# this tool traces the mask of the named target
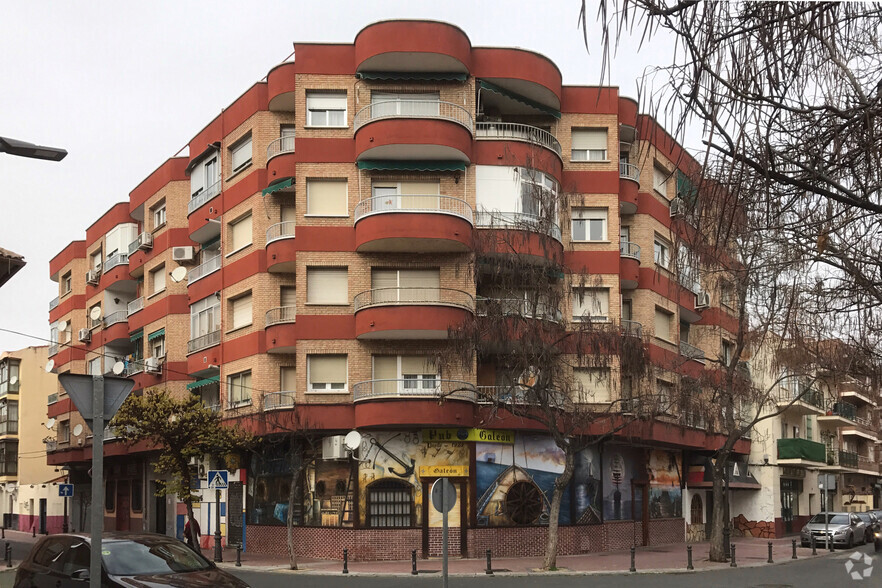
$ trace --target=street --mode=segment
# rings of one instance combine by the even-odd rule
[[[872,545],[840,551],[833,556],[815,559],[805,559],[774,565],[697,572],[649,573],[597,575],[571,575],[557,574],[521,576],[498,574],[491,576],[450,577],[450,587],[501,586],[516,588],[535,586],[540,583],[547,588],[585,586],[601,588],[637,587],[669,588],[705,588],[711,586],[725,586],[729,588],[777,588],[823,586],[882,586],[882,557],[874,553]],[[231,567],[226,569],[256,588],[286,588],[292,585],[305,588],[333,588],[339,586],[356,586],[368,588],[441,585],[440,561],[432,561],[424,566],[428,571],[417,576],[345,576],[341,574],[309,574],[286,571],[259,572],[238,570]],[[871,556],[873,567],[877,567],[869,578],[854,581],[845,566],[854,552],[861,553],[861,560],[853,563],[852,571],[864,572],[863,554]]]

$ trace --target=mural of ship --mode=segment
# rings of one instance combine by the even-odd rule
[[[477,509],[478,526],[548,524],[550,505],[548,498],[526,470],[515,464],[503,469],[478,500]]]

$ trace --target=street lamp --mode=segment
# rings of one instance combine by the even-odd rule
[[[67,151],[64,149],[39,145],[6,137],[0,137],[0,153],[4,152],[16,156],[46,160],[55,161],[61,161],[67,155]]]

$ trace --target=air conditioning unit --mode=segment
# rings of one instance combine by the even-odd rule
[[[145,372],[150,373],[161,373],[161,360],[156,357],[149,357],[144,360],[144,364]]]
[[[91,329],[83,328],[78,331],[78,340],[81,342],[90,342],[91,338]]]
[[[152,233],[146,232],[142,232],[138,237],[138,249],[144,250],[148,250],[152,248],[153,244],[153,238]]]
[[[195,260],[194,247],[192,246],[180,246],[178,247],[173,247],[172,256],[173,260],[181,263],[192,262]]]
[[[343,445],[344,436],[339,435],[326,437],[322,440],[322,459],[345,459],[347,455],[344,444]]]
[[[685,215],[687,211],[685,203],[681,198],[678,197],[673,199],[670,203],[670,217],[672,218]]]
[[[99,283],[100,275],[100,270],[95,269],[87,271],[86,276],[86,282],[92,285],[96,285]]]
[[[705,292],[700,292],[695,295],[695,309],[704,309],[710,307],[710,297],[709,293]]]

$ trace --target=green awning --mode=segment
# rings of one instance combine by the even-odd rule
[[[191,390],[217,383],[219,382],[219,375],[186,384],[186,389]]]
[[[694,185],[686,175],[677,170],[676,189],[677,196],[692,207],[696,204],[698,193]]]
[[[547,106],[515,93],[484,80],[479,80],[479,84],[481,88],[495,93],[521,103],[532,108],[553,116],[558,119],[562,118],[559,110]]]
[[[288,188],[292,186],[296,178],[288,178],[270,185],[262,191],[262,196],[266,196],[280,190]]]
[[[149,334],[147,340],[150,341],[160,337],[164,337],[165,333],[165,332],[164,328],[162,328],[158,330]]]
[[[446,72],[357,72],[355,78],[367,80],[415,81],[456,81],[463,82],[468,78],[468,73]]]
[[[405,160],[395,161],[375,160],[373,161],[361,161],[357,162],[358,169],[369,170],[417,171],[464,171],[466,168],[465,163],[457,161],[421,161],[415,160],[411,161]]]
[[[139,340],[143,337],[143,331],[144,330],[140,329],[135,333],[130,335],[130,341],[134,343],[135,342]]]

